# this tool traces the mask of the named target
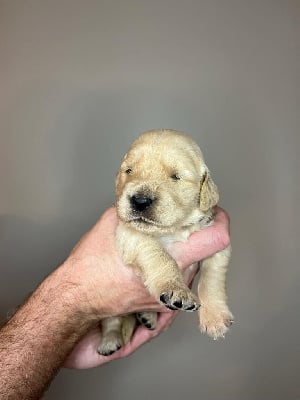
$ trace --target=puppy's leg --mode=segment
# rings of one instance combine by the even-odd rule
[[[196,311],[199,307],[199,300],[185,284],[181,273],[175,261],[162,246],[158,239],[130,229],[120,222],[117,229],[117,243],[118,249],[126,265],[132,267],[136,274],[141,277],[145,285],[154,297],[168,308],[176,310]]]
[[[122,317],[113,317],[109,318],[106,318],[101,321],[102,335],[102,339],[100,344],[97,350],[99,354],[106,356],[110,355],[121,348],[124,344],[122,334]]]
[[[130,341],[136,325],[136,317],[132,314],[122,317],[116,317],[106,318],[101,321],[102,335],[102,339],[100,344],[97,350],[99,354],[107,356],[112,354]]]
[[[142,249],[138,253],[133,263],[131,263],[137,274],[141,276],[146,286],[154,297],[170,309],[175,310],[196,311],[199,307],[199,300],[184,283],[182,275],[175,261],[154,238],[148,238]]]
[[[151,330],[153,330],[156,328],[157,324],[157,313],[155,312],[140,312],[136,314],[136,316],[139,322],[147,328]]]
[[[134,331],[137,324],[136,316],[134,314],[130,314],[123,317],[122,318],[122,327],[121,329],[123,341],[124,345],[126,345],[130,340],[132,336]]]
[[[226,287],[225,289],[226,274],[231,252],[231,248],[229,245],[227,248],[202,261],[200,280],[198,286],[198,293],[201,304],[201,307],[199,311],[200,327],[201,331],[216,339],[224,336],[230,326],[233,322],[233,317],[226,303]]]

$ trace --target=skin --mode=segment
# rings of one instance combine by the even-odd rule
[[[139,279],[132,270],[124,266],[116,251],[114,238],[117,222],[116,209],[111,207],[103,215],[93,228],[83,236],[66,261],[44,280],[18,311],[0,330],[0,398],[11,399],[39,399],[61,366],[72,368],[89,368],[101,365],[112,360],[128,356],[139,347],[169,327],[177,313],[168,310],[158,304],[149,294]],[[122,349],[109,357],[99,356],[96,351],[100,340],[99,321],[103,318],[131,313],[145,310],[161,312],[156,331],[150,331],[143,327],[139,327],[130,342]],[[218,207],[214,224],[202,231],[194,233],[186,243],[176,243],[170,250],[182,270],[193,262],[206,257],[226,247],[229,243],[229,223],[227,214]],[[184,272],[186,284],[192,283],[193,277],[186,268]]]

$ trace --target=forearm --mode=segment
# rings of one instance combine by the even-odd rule
[[[73,282],[65,278],[63,268],[59,268],[43,282],[26,302],[0,331],[0,399],[39,399],[62,363],[73,347],[80,338],[94,323],[77,311],[76,302],[82,300],[77,297],[77,292]]]

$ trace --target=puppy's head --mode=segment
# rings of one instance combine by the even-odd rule
[[[154,130],[143,133],[132,144],[122,163],[116,179],[117,210],[120,219],[133,228],[151,234],[164,234],[171,233],[181,228],[198,222],[218,201],[218,190],[211,178],[199,147],[192,139],[183,133],[171,130]]]

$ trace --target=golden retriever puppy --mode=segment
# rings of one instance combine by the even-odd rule
[[[134,141],[124,158],[116,179],[117,212],[119,217],[116,239],[118,248],[125,264],[131,267],[139,275],[150,292],[160,303],[173,310],[195,311],[199,309],[200,329],[215,339],[223,337],[233,321],[233,317],[226,303],[225,281],[227,268],[230,257],[230,246],[225,249],[202,261],[201,271],[197,296],[187,287],[175,261],[168,253],[168,246],[175,241],[186,241],[192,232],[203,228],[213,221],[213,207],[217,204],[219,197],[217,188],[205,163],[200,149],[193,139],[181,132],[163,129],[145,132]],[[135,327],[135,318],[129,317],[109,318],[102,321],[102,340],[97,352],[103,355],[110,355],[129,341]],[[153,312],[141,312],[136,315],[137,319],[149,329],[156,329],[157,314]],[[195,268],[196,264],[190,267]]]

